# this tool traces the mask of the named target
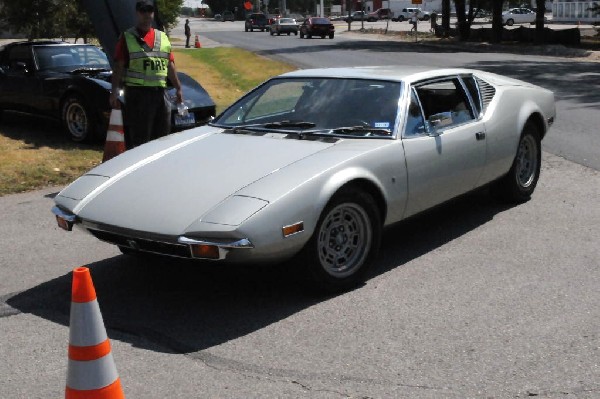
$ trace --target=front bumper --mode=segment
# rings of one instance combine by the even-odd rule
[[[67,231],[71,231],[74,225],[78,224],[99,240],[125,248],[140,252],[150,253],[179,258],[206,260],[226,260],[231,250],[253,249],[254,247],[250,240],[246,238],[236,239],[199,239],[182,236],[169,236],[153,233],[140,232],[81,220],[75,215],[56,206],[51,209],[56,218],[58,226]]]

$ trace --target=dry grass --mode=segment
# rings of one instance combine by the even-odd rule
[[[101,162],[103,145],[85,145],[73,143],[66,137],[60,124],[54,121],[6,111],[0,117],[0,196],[37,189],[51,185],[65,185]],[[175,55],[178,70],[186,73],[202,84],[217,105],[217,112],[221,111],[248,90],[271,76],[294,69],[293,67],[264,58],[243,50],[232,48],[216,48],[212,49],[177,50]]]

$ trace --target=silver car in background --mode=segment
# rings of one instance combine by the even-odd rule
[[[379,250],[383,228],[489,183],[497,195],[506,200],[520,203],[529,199],[537,185],[541,162],[541,141],[555,118],[554,93],[532,84],[477,70],[395,66],[301,70],[275,77],[249,92],[208,125],[163,137],[125,153],[91,170],[55,196],[54,211],[60,226],[70,231],[74,224],[127,253],[147,252],[192,259],[248,263],[281,261],[294,257],[317,286],[332,291],[348,289],[363,281]]]

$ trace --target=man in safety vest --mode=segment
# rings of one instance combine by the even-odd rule
[[[115,53],[110,100],[110,106],[119,110],[118,92],[124,82],[125,102],[125,107],[123,111],[124,123],[126,127],[125,142],[128,149],[138,146],[156,138],[169,134],[171,129],[171,104],[167,95],[166,82],[167,76],[176,90],[176,101],[181,104],[183,100],[181,85],[176,72],[170,41],[165,33],[152,27],[154,16],[154,3],[150,0],[142,0],[136,2],[136,13],[137,21],[136,26],[125,31],[118,40]]]

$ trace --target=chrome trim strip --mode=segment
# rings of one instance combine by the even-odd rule
[[[254,248],[253,244],[246,238],[235,241],[223,242],[194,239],[183,236],[178,238],[178,242],[182,244],[190,245],[194,244],[199,245],[207,245],[216,246],[220,248],[233,249],[250,249]]]
[[[68,213],[57,206],[54,206],[51,210],[53,214],[69,222],[74,223],[78,223],[76,214]]]

